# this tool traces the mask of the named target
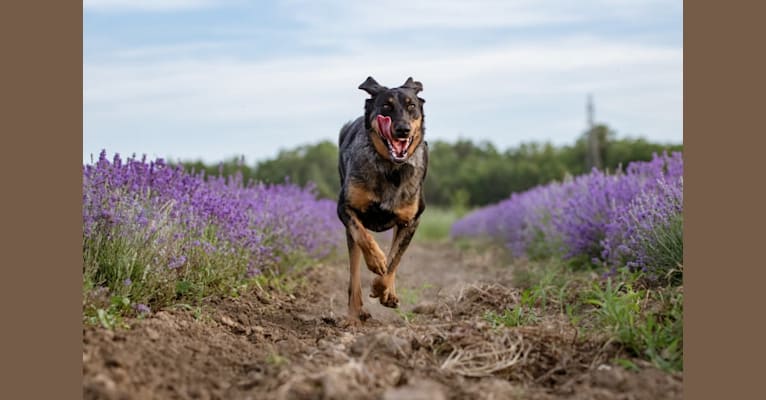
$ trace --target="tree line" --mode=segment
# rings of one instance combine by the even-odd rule
[[[430,162],[425,187],[426,200],[430,204],[446,207],[471,207],[491,204],[506,198],[513,192],[520,192],[541,184],[588,172],[588,143],[585,133],[573,145],[555,146],[550,143],[525,143],[517,147],[501,150],[489,142],[476,142],[464,138],[453,143],[438,140],[429,142]],[[330,141],[323,141],[318,143],[281,151],[275,158],[261,161],[252,166],[247,165],[242,157],[230,159],[215,165],[204,164],[200,161],[181,162],[187,170],[205,171],[208,176],[229,175],[239,171],[246,182],[252,180],[270,183],[283,183],[287,179],[302,186],[310,182],[315,184],[319,197],[336,198],[340,188],[337,166],[338,154],[337,144]],[[605,125],[597,125],[593,128],[598,138],[598,151],[603,168],[613,171],[624,168],[632,161],[649,161],[654,153],[682,151],[682,144],[664,144],[652,143],[642,138],[628,138],[618,139],[616,133]]]

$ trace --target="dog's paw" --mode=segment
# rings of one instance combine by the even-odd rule
[[[379,249],[377,249],[369,255],[365,255],[365,262],[369,270],[374,273],[381,276],[387,274],[387,268],[386,255]]]
[[[350,311],[346,318],[338,324],[339,327],[344,328],[356,327],[360,327],[363,323],[371,318],[371,314],[363,309],[361,309],[357,312]]]
[[[380,298],[380,302],[383,306],[395,309],[399,307],[400,302],[398,298],[395,293],[389,292],[391,293],[386,293],[382,296]]]
[[[380,303],[384,306],[391,308],[398,308],[400,302],[393,289],[393,285],[391,285],[387,278],[382,276],[380,277],[376,277],[373,281],[371,289],[370,297],[375,298],[379,298]]]

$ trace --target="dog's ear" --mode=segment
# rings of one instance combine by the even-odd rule
[[[387,88],[379,84],[370,76],[357,88],[365,91],[369,94],[374,97],[379,93],[387,89]]]
[[[418,81],[414,81],[412,77],[408,77],[407,81],[400,87],[409,89],[414,90],[416,94],[421,91],[423,90],[423,88],[422,83]]]

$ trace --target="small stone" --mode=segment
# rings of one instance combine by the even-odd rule
[[[96,384],[102,385],[107,391],[113,391],[116,389],[116,385],[112,379],[103,374],[99,374],[94,377],[93,382]]]
[[[237,324],[229,317],[224,315],[220,318],[220,322],[230,327],[237,327]]]
[[[597,370],[611,370],[611,366],[610,366],[606,364],[600,364],[597,368]]]

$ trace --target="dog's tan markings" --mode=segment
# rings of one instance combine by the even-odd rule
[[[414,219],[417,212],[419,208],[419,202],[416,200],[411,203],[401,206],[394,211],[395,214],[400,222],[404,223],[408,223]]]
[[[371,315],[362,308],[363,304],[362,299],[360,266],[362,251],[358,245],[353,244],[349,249],[350,276],[349,287],[348,314],[346,322],[347,325],[355,325],[360,321],[365,321]]]
[[[372,236],[367,231],[357,217],[352,212],[348,229],[354,241],[360,248],[365,259],[365,262],[369,270],[379,275],[383,275],[387,272],[386,260],[386,256]]]
[[[372,128],[372,132],[370,132],[371,139],[374,147],[377,152],[383,157],[387,159],[389,158],[389,152],[387,147],[383,140],[380,136],[380,129],[376,118],[371,122]]]
[[[412,121],[412,127],[411,131],[413,132],[413,137],[412,142],[407,150],[408,156],[412,156],[418,146],[422,140],[422,117]]]
[[[379,201],[377,195],[373,192],[358,184],[350,184],[347,190],[347,198],[349,205],[353,208],[365,213],[371,202]]]

